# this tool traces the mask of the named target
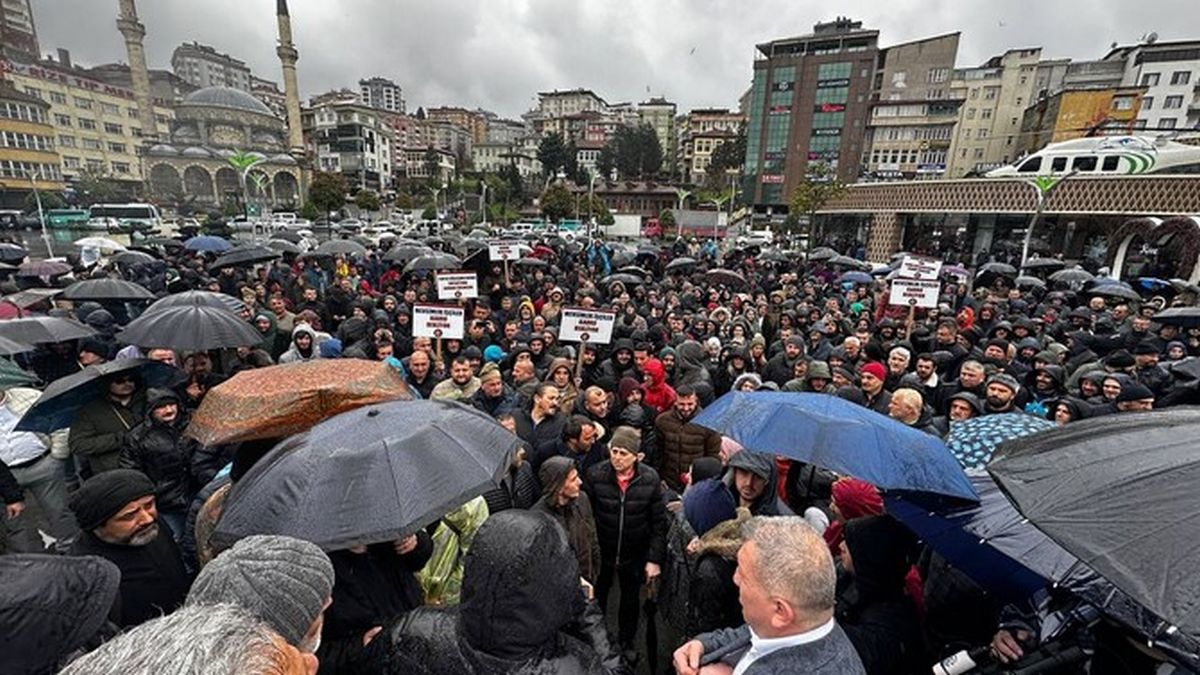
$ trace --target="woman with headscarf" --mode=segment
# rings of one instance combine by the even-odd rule
[[[823,534],[833,556],[837,557],[844,537],[845,523],[856,518],[883,514],[883,501],[878,489],[869,483],[856,478],[844,477],[834,481],[831,490],[832,495],[830,507],[836,517]]]

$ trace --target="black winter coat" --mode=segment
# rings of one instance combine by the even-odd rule
[[[121,609],[119,625],[123,628],[134,626],[172,611],[183,603],[191,583],[182,561],[180,553],[167,527],[160,523],[158,536],[145,546],[130,546],[110,544],[102,541],[91,532],[82,532],[72,545],[70,552],[72,556],[96,555],[116,564],[121,573],[119,597]]]
[[[665,541],[669,525],[658,472],[642,463],[635,464],[635,476],[624,492],[620,489],[615,470],[609,461],[591,467],[586,474],[583,486],[589,497],[596,522],[602,557],[605,564],[617,564],[653,562],[661,564],[665,557]]]
[[[460,605],[447,608],[422,607],[393,622],[370,646],[372,661],[382,669],[378,672],[396,675],[614,675],[630,672],[609,642],[602,617],[594,604],[585,600],[579,584],[579,569],[563,529],[544,513],[509,511],[491,517],[479,528],[465,561]]]
[[[181,413],[173,425],[165,425],[154,420],[151,412],[147,412],[146,419],[125,436],[120,462],[121,468],[135,469],[145,474],[154,482],[157,508],[162,511],[173,512],[185,512],[197,490],[202,487],[194,469],[200,447],[197,441],[182,434],[188,419]]]

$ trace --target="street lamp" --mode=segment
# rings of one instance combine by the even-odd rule
[[[26,173],[30,181],[37,207],[42,237],[47,249],[47,257],[53,257],[52,242],[47,230],[44,213],[39,191],[36,184],[35,175],[32,169],[27,169]]]
[[[1028,259],[1028,254],[1034,228],[1041,217],[1046,204],[1059,187],[1069,179],[1078,173],[1078,169],[1074,169],[1061,177],[1039,176],[1027,181],[1036,191],[1037,197],[1036,209],[1027,227],[1023,243],[1021,262],[1021,267],[1024,267]]]
[[[488,220],[486,206],[486,202],[487,184],[481,180],[481,204],[480,208],[481,212],[482,224],[486,225]]]
[[[588,192],[589,198],[588,207],[589,205],[588,214],[589,219],[586,233],[589,240],[593,235],[593,223],[594,219],[593,210],[594,184],[599,175],[598,173],[593,173],[589,180],[589,188]]]

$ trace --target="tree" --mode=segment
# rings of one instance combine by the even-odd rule
[[[808,171],[804,178],[796,187],[793,193],[791,203],[791,213],[808,215],[807,248],[811,250],[814,244],[816,212],[829,202],[845,192],[846,186],[838,180],[836,171],[827,163],[823,162],[808,163]]]
[[[552,132],[541,139],[537,152],[537,158],[542,165],[544,174],[552,177],[557,171],[566,167],[568,160],[568,149],[561,135]]]
[[[609,226],[613,224],[615,220],[606,203],[601,197],[593,195],[590,202],[591,206],[590,211],[592,215],[596,220],[597,224],[604,226]]]
[[[79,172],[77,191],[80,195],[80,206],[87,206],[97,203],[113,202],[119,194],[119,190],[104,168],[96,169],[87,166]]]
[[[705,173],[705,187],[710,189],[719,190],[724,189],[728,184],[726,173],[736,171],[740,176],[746,152],[746,136],[744,127],[741,127],[734,139],[723,142],[713,151],[711,162]]]
[[[560,183],[555,183],[550,185],[542,195],[540,202],[542,215],[551,221],[556,222],[573,214],[575,206],[575,201],[570,191]]]
[[[57,193],[38,190],[35,197],[35,192],[31,191],[25,201],[25,212],[36,214],[38,207],[38,198],[40,198],[42,210],[61,209],[66,207],[66,201]]]
[[[314,221],[321,217],[321,211],[310,201],[306,201],[299,210],[299,216],[304,219],[311,221]]]
[[[438,220],[438,211],[434,205],[430,204],[431,205],[426,206],[422,213],[422,220]]]
[[[606,180],[611,176],[616,164],[615,151],[610,143],[606,143],[599,154],[596,165],[597,171],[602,178]]]
[[[663,152],[656,133],[649,125],[642,124],[637,126],[623,126],[618,128],[605,147],[613,164],[622,178],[644,180],[655,176],[660,172],[663,159]],[[601,157],[606,154],[602,150]]]
[[[566,151],[565,160],[562,168],[564,173],[568,179],[578,184],[580,183],[581,168],[578,162],[578,147],[573,139],[566,146]],[[582,182],[588,181],[585,174]]]
[[[355,204],[360,210],[368,212],[376,212],[382,207],[379,195],[373,191],[369,190],[360,190],[355,196]]]
[[[309,188],[309,198],[312,204],[325,214],[339,210],[344,206],[348,188],[345,178],[339,174],[317,172]]]
[[[406,191],[401,191],[396,197],[394,201],[394,206],[399,209],[410,210],[414,208],[414,200],[411,194]]]
[[[664,234],[669,230],[673,231],[677,226],[673,211],[669,209],[665,209],[660,213],[659,222],[660,226]]]
[[[424,169],[429,178],[429,184],[433,187],[440,187],[442,181],[440,157],[436,149],[431,147],[426,150],[424,158]]]
[[[518,206],[523,204],[525,200],[525,189],[524,182],[519,171],[515,165],[510,163],[502,166],[499,171],[499,176],[504,180],[508,187],[508,199]]]

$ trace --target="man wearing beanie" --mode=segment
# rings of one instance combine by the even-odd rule
[[[639,616],[639,596],[641,587],[657,578],[664,558],[668,520],[658,472],[641,463],[640,434],[630,427],[620,426],[613,430],[610,438],[609,461],[596,464],[587,470],[584,483],[595,519],[601,554],[601,566],[596,588],[596,602],[602,608],[607,608],[609,592],[619,581],[618,639],[622,650],[632,649]]]
[[[241,540],[218,556],[203,569],[193,584],[185,602],[190,605],[234,604],[245,609],[268,625],[288,642],[304,652],[315,653],[320,643],[324,610],[330,605],[334,578],[334,570],[328,556],[317,546],[309,542],[285,536],[271,535],[256,535]]]
[[[479,388],[471,398],[470,403],[476,408],[495,418],[505,414],[512,414],[516,405],[516,392],[503,381],[502,374],[497,363],[489,361],[481,367],[478,377],[480,384]]]
[[[891,401],[891,394],[883,388],[887,377],[887,371],[884,365],[877,361],[872,361],[863,365],[860,371],[860,388],[866,401],[866,407],[884,415],[888,415]]]
[[[160,527],[155,502],[155,485],[147,476],[135,470],[117,469],[90,478],[70,497],[69,505],[82,532],[71,547],[71,555],[95,555],[113,562],[121,572],[120,593],[120,626],[129,627],[173,610],[183,602],[190,582],[177,547],[171,536]]]
[[[997,373],[988,378],[985,393],[986,397],[985,404],[985,415],[1008,413],[1018,411],[1016,404],[1016,397],[1020,388],[1016,378],[1006,373]]]

